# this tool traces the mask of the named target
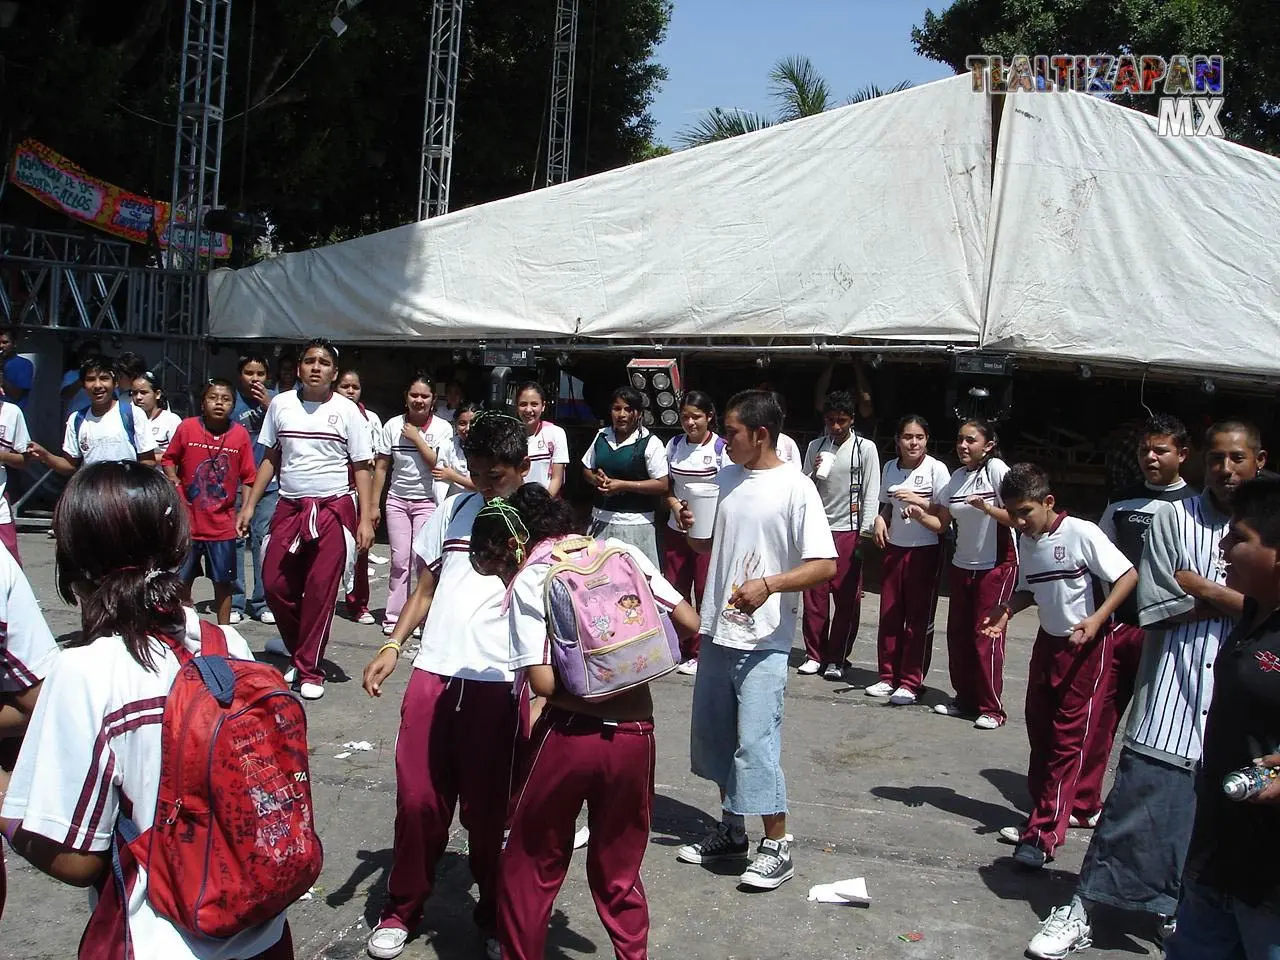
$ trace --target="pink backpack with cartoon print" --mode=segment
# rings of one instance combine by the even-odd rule
[[[643,571],[625,550],[588,537],[574,536],[544,542],[536,547],[526,563],[551,563],[543,590],[552,664],[563,688],[569,693],[587,700],[604,700],[669,673],[681,662],[679,642],[669,617],[660,609]]]

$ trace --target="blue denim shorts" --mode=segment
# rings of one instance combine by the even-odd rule
[[[724,810],[741,815],[770,815],[787,811],[785,780],[780,761],[784,696],[788,675],[788,653],[782,650],[746,651],[719,646],[710,638],[703,638],[694,689],[691,730],[691,770],[695,775],[715,782],[725,793]]]
[[[192,540],[189,554],[179,573],[180,578],[187,582],[203,575],[215,584],[234,584],[236,579],[236,557],[237,541],[233,539],[222,541],[212,541]]]

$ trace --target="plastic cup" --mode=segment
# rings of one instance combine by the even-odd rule
[[[834,464],[834,455],[828,452],[822,452],[817,455],[815,470],[815,478],[819,480],[824,480],[828,478]]]
[[[685,499],[694,517],[694,522],[688,533],[691,538],[704,540],[712,539],[720,489],[716,483],[694,482],[686,486]]]

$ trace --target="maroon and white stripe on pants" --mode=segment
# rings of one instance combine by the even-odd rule
[[[862,596],[862,561],[856,552],[860,534],[855,531],[832,531],[837,553],[837,570],[831,580],[805,590],[803,596],[804,613],[802,630],[807,658],[819,663],[841,665],[850,658],[859,625]],[[834,615],[830,610],[834,598]]]
[[[350,493],[327,498],[292,499],[280,496],[271,521],[270,534],[263,561],[264,589],[267,603],[275,617],[279,633],[290,653],[300,682],[323,683],[325,675],[319,666],[329,639],[337,592],[347,566],[347,533],[354,534],[356,523],[355,499]]]
[[[897,688],[904,688],[916,694],[921,688],[931,660],[936,606],[941,572],[939,568],[942,552],[940,544],[903,547],[890,543],[885,546],[882,570],[878,643],[879,679]]]
[[[396,813],[392,864],[387,883],[387,900],[379,922],[412,931],[420,924],[424,903],[433,890],[437,863],[445,851],[456,806],[460,806],[459,820],[468,833],[469,865],[479,893],[474,913],[475,922],[487,937],[496,934],[498,867],[512,778],[512,758],[518,730],[518,713],[512,683],[463,680],[414,669],[402,702],[400,727],[396,743]]]
[[[1088,745],[1083,769],[1077,786],[1073,814],[1083,821],[1098,813],[1103,806],[1102,787],[1114,740],[1120,723],[1134,693],[1145,634],[1142,628],[1127,624],[1117,624],[1111,629],[1109,663],[1099,714]]]
[[[1081,647],[1071,646],[1069,639],[1038,632],[1031,656],[1025,708],[1030,754],[1027,785],[1034,806],[1021,838],[1050,854],[1064,841],[1091,738],[1099,721],[1110,665],[1111,636],[1105,626],[1093,641]]]
[[[19,552],[16,524],[12,520],[8,523],[0,524],[0,544],[7,548],[20,567],[22,566],[21,558]]]
[[[947,636],[950,678],[955,692],[957,704],[965,710],[1006,720],[1002,702],[1005,632],[994,639],[977,629],[984,617],[996,606],[1008,602],[1014,591],[1017,579],[1017,563],[1005,563],[984,571],[967,570],[951,565],[949,580],[950,591]]]
[[[681,595],[690,599],[691,605],[697,610],[704,595],[709,568],[710,554],[698,554],[689,544],[685,534],[666,526],[664,530],[662,549],[663,570],[665,578],[678,590]],[[696,634],[690,638],[681,642],[681,654],[686,659],[697,659],[702,635]]]
[[[649,840],[654,783],[655,744],[652,721],[611,723],[548,706],[540,717],[528,747],[530,759],[525,779],[513,802],[507,841],[501,857],[501,895],[499,907],[499,935],[504,960],[543,960],[549,919],[572,856],[576,817],[585,801],[591,838],[587,848],[586,870],[589,888],[618,960],[646,960],[650,913],[639,871]]]

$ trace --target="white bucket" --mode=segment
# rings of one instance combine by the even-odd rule
[[[713,535],[715,518],[718,504],[719,488],[716,483],[694,482],[686,485],[686,501],[694,517],[694,522],[687,534],[695,539],[711,539]]]

